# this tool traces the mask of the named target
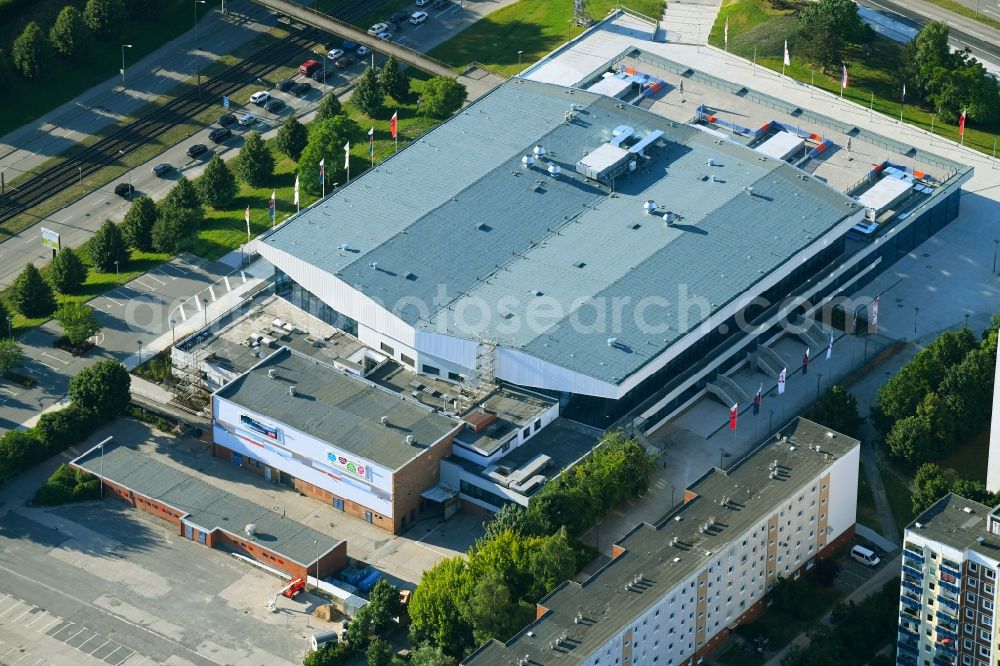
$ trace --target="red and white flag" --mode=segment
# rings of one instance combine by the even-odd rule
[[[390,124],[390,130],[392,138],[396,139],[398,135],[398,112],[394,112],[393,116],[391,117]]]
[[[790,66],[790,56],[787,44],[787,40],[785,40],[784,45],[784,58],[783,62],[784,66]]]
[[[782,395],[785,391],[785,387],[786,379],[787,368],[783,368],[783,370],[779,374],[777,382],[778,395]]]
[[[245,219],[247,230],[248,236],[248,240],[251,233],[250,224],[250,209],[249,204],[245,210]]]
[[[964,137],[966,117],[966,112],[963,110],[959,120],[959,136]]]
[[[753,414],[758,416],[762,400],[762,383],[758,389],[753,399]]]
[[[848,75],[848,71],[845,63],[842,67],[842,74],[841,85],[842,89],[847,89],[849,81]]]
[[[734,403],[730,410],[730,414],[729,425],[731,431],[736,431],[737,421],[738,404]]]
[[[802,362],[803,375],[807,374],[808,370],[808,365],[810,361],[810,351],[808,347],[806,347]]]

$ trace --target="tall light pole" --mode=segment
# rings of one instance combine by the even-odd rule
[[[520,50],[516,53],[518,53],[518,64],[519,68],[521,67],[523,50]]]
[[[103,499],[104,474],[103,473],[103,463],[105,443],[108,440],[104,440],[98,445],[100,448],[100,498]]]
[[[128,180],[129,184],[129,199],[130,201],[133,193],[133,191],[131,176],[131,168],[127,159],[127,153],[121,148],[118,152],[122,157],[127,169]]]
[[[995,247],[994,251],[993,264],[993,274],[997,273],[996,272],[997,254],[997,248],[1000,247],[1000,240],[994,240]]]
[[[8,334],[11,339],[13,338],[12,333],[12,315],[8,315],[7,317],[8,325]]]
[[[318,590],[319,588],[319,549],[318,540],[313,540],[316,547],[316,582],[315,589]]]
[[[195,46],[198,47],[198,4],[206,4],[206,0],[194,0],[194,36]]]
[[[116,269],[116,284],[120,284],[119,262],[119,260],[115,260],[114,262]]]
[[[142,365],[142,341],[141,339],[137,341],[138,347],[138,365]]]
[[[169,321],[170,329],[171,327],[172,337],[172,346],[175,346],[176,342],[175,333],[175,328],[176,322],[172,317]]]
[[[206,328],[207,326],[207,315],[208,299],[202,297],[202,301],[204,313],[204,324]]]
[[[919,307],[914,307],[914,333],[916,336],[917,330],[917,320],[919,311]]]
[[[124,52],[125,48],[132,48],[132,44],[123,44],[121,47],[122,62],[122,66],[120,71],[122,78],[122,84],[123,90],[125,87],[125,57]]]

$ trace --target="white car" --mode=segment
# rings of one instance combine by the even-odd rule
[[[367,45],[363,45],[357,48],[356,54],[360,57],[365,56],[371,53],[371,49]]]
[[[391,41],[392,37],[393,37],[393,33],[389,31],[384,31],[379,33],[376,37],[380,40],[385,41]]]
[[[336,60],[344,56],[345,52],[344,50],[336,48],[329,50],[327,57],[332,60]]]
[[[390,27],[385,23],[378,23],[373,25],[367,30],[367,34],[371,36],[375,36],[386,31]]]
[[[423,11],[417,11],[412,13],[408,21],[413,25],[419,25],[423,23],[428,18],[428,14]]]
[[[416,6],[421,7],[423,7],[431,4],[432,0],[416,0]]]
[[[254,124],[257,122],[257,118],[251,113],[247,113],[240,117],[238,121],[239,125],[244,126],[249,126]]]
[[[250,102],[256,105],[261,106],[265,105],[269,99],[270,95],[267,91],[260,91],[253,94],[250,98]]]

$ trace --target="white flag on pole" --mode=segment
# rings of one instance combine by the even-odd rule
[[[344,147],[345,155],[344,166],[345,170],[349,168],[350,142],[347,142]]]
[[[828,347],[826,353],[826,360],[830,360],[832,356],[832,350],[834,339],[833,333],[831,333]]]
[[[299,179],[297,174],[294,185],[294,199],[293,203],[298,205],[300,200],[299,197]]]
[[[787,44],[787,40],[785,40],[784,45],[784,61],[783,59],[784,66],[790,66],[790,56]]]
[[[787,368],[783,368],[778,377],[777,384],[778,392],[779,396],[785,392],[785,383]]]

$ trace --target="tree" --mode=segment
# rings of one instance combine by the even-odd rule
[[[920,513],[949,492],[951,481],[945,472],[938,465],[931,463],[925,463],[918,468],[914,477],[914,488],[911,499],[914,514]]]
[[[462,611],[471,583],[468,574],[465,560],[461,557],[446,558],[423,573],[419,584],[412,594],[408,609],[411,625],[410,632],[414,642],[426,642],[441,649],[450,656],[459,657],[473,644],[472,628],[462,616]]]
[[[331,93],[323,97],[318,107],[314,118],[314,122],[325,120],[344,114],[341,102],[336,94]]]
[[[483,539],[492,539],[507,531],[523,536],[533,536],[538,534],[533,530],[535,526],[530,519],[528,511],[520,505],[511,503],[503,506],[500,511],[495,514],[485,526]]]
[[[49,33],[49,39],[54,49],[62,56],[69,57],[76,55],[85,46],[89,33],[81,13],[75,6],[67,5],[60,12]]]
[[[203,213],[202,206],[196,190],[191,182],[184,176],[180,176],[175,184],[171,189],[161,203],[165,206],[196,211],[200,220]]]
[[[297,161],[301,155],[308,141],[308,129],[293,115],[289,115],[283,123],[276,136],[276,145],[279,150],[293,160]],[[316,116],[315,120],[320,120],[320,112],[323,104],[322,102]],[[336,95],[331,95],[323,99],[336,99]]]
[[[2,94],[11,79],[11,74],[9,60],[6,51],[0,47],[0,94]]]
[[[88,270],[86,266],[72,248],[66,248],[59,251],[50,264],[48,273],[51,284],[59,293],[70,294],[78,291],[86,279]]]
[[[984,504],[993,507],[998,503],[998,495],[987,490],[984,483],[980,480],[960,479],[956,479],[952,485],[951,492],[964,498]]]
[[[236,160],[235,173],[240,180],[254,187],[264,186],[272,176],[275,164],[273,156],[258,131],[251,131],[246,137],[244,144]]]
[[[886,443],[893,456],[913,466],[934,460],[938,457],[938,441],[933,431],[930,420],[926,417],[915,415],[901,419],[895,423],[886,438]]]
[[[109,359],[100,361],[94,365],[84,369],[70,380],[69,395],[74,405],[91,412],[101,421],[108,421],[124,411],[130,401],[130,374],[119,362]]]
[[[303,666],[341,666],[351,661],[354,655],[353,649],[345,643],[335,643],[333,644],[328,644],[319,649],[308,654],[303,661]]]
[[[238,189],[236,179],[222,158],[217,154],[211,158],[202,174],[193,183],[201,202],[214,208],[219,209],[229,206],[235,197]]]
[[[462,612],[466,620],[473,628],[475,643],[481,644],[491,639],[506,641],[521,628],[530,622],[533,612],[532,606],[523,601],[513,599],[501,574],[496,571],[491,571],[475,585],[470,596],[462,608]]]
[[[89,254],[94,266],[101,272],[108,273],[116,270],[116,264],[124,265],[128,259],[128,251],[118,226],[107,219],[94,235],[89,244]]]
[[[871,32],[861,20],[855,4],[849,0],[819,0],[819,2],[808,4],[799,15],[800,28],[796,42],[796,46],[806,57],[822,67],[824,72],[831,66],[839,65],[842,61],[846,43],[859,43],[869,39]]]
[[[42,459],[45,450],[40,445],[34,433],[30,429],[26,431],[16,430],[7,431],[0,440],[0,480],[6,480]]]
[[[961,362],[949,368],[937,391],[948,408],[949,425],[955,440],[952,444],[957,444],[987,428],[992,412],[992,401],[995,372],[995,358],[988,352],[981,349],[972,349]]]
[[[373,610],[370,605],[366,605],[356,614],[346,632],[347,642],[355,652],[365,652],[368,648],[373,637],[372,624]]]
[[[450,77],[436,76],[419,85],[418,112],[423,115],[438,118],[445,118],[460,109],[466,98],[467,92],[465,86]]]
[[[396,59],[391,55],[383,65],[382,69],[378,75],[378,84],[383,94],[391,97],[397,101],[401,101],[409,92],[409,82],[406,76],[402,72]]]
[[[319,162],[325,159],[327,181],[342,182],[345,175],[343,164],[344,146],[359,130],[357,123],[345,116],[338,116],[327,120],[313,122],[309,131],[309,140],[300,158],[298,165],[298,172],[301,187],[308,193],[316,195],[320,194],[322,189],[319,174]]]
[[[368,67],[358,79],[351,97],[352,102],[356,108],[370,118],[375,118],[383,111],[383,93],[376,76],[374,69]]]
[[[15,69],[26,79],[32,79],[38,77],[42,72],[42,64],[47,58],[47,41],[39,25],[31,20],[13,43],[11,53]]]
[[[142,195],[133,200],[128,211],[120,224],[120,229],[123,240],[127,246],[142,251],[148,251],[152,249],[152,232],[158,213],[155,202],[148,196]]]
[[[28,318],[37,318],[51,315],[55,308],[55,300],[51,287],[41,276],[37,268],[32,264],[27,264],[11,285],[9,295],[9,299],[16,311]]]
[[[858,410],[858,404],[856,398],[849,392],[841,386],[833,386],[827,390],[808,413],[808,418],[836,431],[857,439],[860,431],[861,419]]]
[[[383,577],[375,585],[370,592],[368,606],[372,608],[371,621],[371,632],[380,636],[398,616],[403,614],[404,610],[399,597],[399,590]]]
[[[391,644],[387,641],[380,638],[374,638],[371,642],[366,651],[366,658],[368,666],[391,666],[393,655],[393,649]]]
[[[151,241],[153,246],[156,251],[174,253],[190,239],[190,230],[192,226],[192,212],[186,209],[168,208],[160,211],[152,230]]]
[[[21,366],[24,361],[24,354],[17,342],[11,338],[0,339],[0,375]]]
[[[108,39],[118,34],[123,24],[125,11],[124,0],[88,0],[83,13],[83,19],[94,35],[101,39]]]
[[[565,526],[561,527],[556,533],[543,539],[539,549],[533,552],[530,558],[531,573],[534,584],[528,594],[528,599],[536,599],[540,598],[574,575],[576,571],[576,557]]]
[[[411,666],[456,666],[455,660],[444,653],[441,649],[426,644],[418,647],[411,652],[410,662]]]
[[[63,329],[67,339],[75,346],[81,345],[101,330],[101,326],[90,306],[77,302],[65,302],[56,310],[55,317]]]
[[[819,558],[815,563],[812,573],[813,578],[823,587],[831,587],[836,577],[840,570],[840,567],[835,560],[828,558]]]

